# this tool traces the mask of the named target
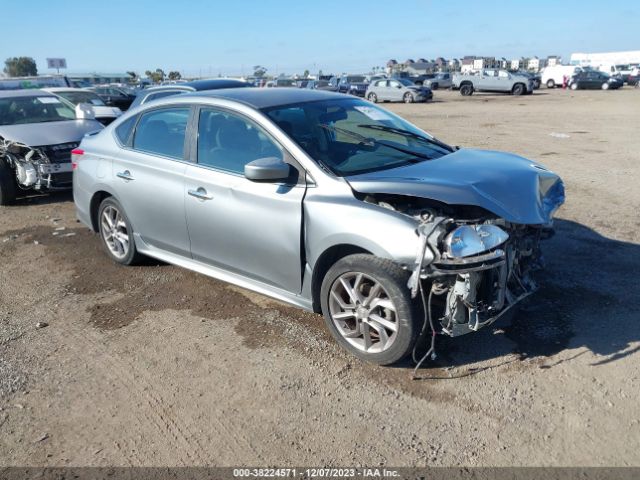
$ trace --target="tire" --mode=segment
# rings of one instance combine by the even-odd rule
[[[610,86],[608,82],[604,82],[601,86],[601,89],[604,90],[608,90]]]
[[[574,91],[578,89],[578,84],[576,83],[572,83],[569,88]]]
[[[460,86],[460,91],[461,95],[466,96],[470,96],[473,94],[474,90],[473,86],[470,84],[465,84]]]
[[[439,86],[438,83],[432,83],[430,86],[431,90],[438,90]]]
[[[133,230],[129,221],[120,203],[112,197],[108,197],[101,202],[98,212],[98,228],[102,244],[108,256],[114,261],[123,265],[133,265],[137,263],[141,260],[141,256],[137,251],[133,237]],[[111,224],[113,228],[109,229],[109,223],[106,217],[111,217]],[[124,239],[126,236],[126,247]]]
[[[332,335],[341,346],[355,356],[365,361],[382,365],[397,363],[411,352],[419,335],[424,319],[420,302],[411,299],[407,283],[410,274],[392,261],[366,254],[356,254],[345,257],[334,264],[324,277],[321,288],[321,306],[326,325]],[[380,285],[374,295],[372,286]],[[354,300],[351,293],[359,299]],[[350,294],[345,285],[350,287]]]
[[[376,94],[374,93],[370,93],[367,97],[368,100],[373,103],[377,103],[378,99]]]
[[[9,205],[14,203],[17,195],[17,191],[15,177],[13,170],[4,160],[0,158],[0,205]]]
[[[414,98],[412,94],[408,92],[404,94],[403,99],[404,103],[412,103],[414,102]]]
[[[523,84],[519,83],[518,83],[514,85],[512,89],[512,94],[516,96],[519,96],[524,94],[525,92],[526,94],[526,88]]]
[[[546,84],[547,88],[555,88],[555,81],[553,79],[549,79]]]

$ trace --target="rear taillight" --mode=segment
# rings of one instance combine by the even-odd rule
[[[78,167],[78,162],[80,158],[79,157],[83,155],[84,155],[84,150],[78,148],[71,150],[71,156],[72,170],[76,170]]]

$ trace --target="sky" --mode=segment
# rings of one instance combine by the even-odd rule
[[[189,0],[185,1],[117,0],[102,1],[72,0],[2,0],[3,27],[0,42],[0,62],[12,56],[32,56],[41,74],[55,72],[46,68],[46,57],[66,57],[69,73],[119,73],[131,70],[141,73],[148,69],[178,70],[185,76],[251,75],[254,65],[264,66],[270,74],[295,74],[308,70],[312,73],[364,73],[392,58],[401,61],[411,58],[461,57],[467,55],[507,57],[562,55],[567,62],[571,53],[640,50],[640,5],[639,1],[545,0],[475,0],[365,0],[279,0]]]

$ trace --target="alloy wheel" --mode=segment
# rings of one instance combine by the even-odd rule
[[[111,254],[120,259],[126,257],[129,252],[130,244],[129,234],[125,220],[120,211],[112,205],[108,205],[102,212],[101,219],[101,233],[104,241]]]
[[[396,307],[381,283],[366,274],[359,272],[348,272],[337,278],[331,287],[329,297],[329,309],[331,318],[338,332],[355,348],[366,353],[380,353],[389,349],[397,337],[399,326]]]

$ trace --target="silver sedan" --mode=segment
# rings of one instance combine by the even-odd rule
[[[450,147],[394,114],[362,99],[328,92],[285,89],[232,89],[170,97],[130,111],[100,133],[86,138],[74,153],[74,195],[79,219],[99,234],[107,254],[115,261],[129,266],[145,255],[245,287],[324,316],[328,328],[339,343],[361,359],[382,364],[396,363],[424,342],[433,351],[436,334],[458,336],[491,323],[536,289],[532,274],[539,264],[539,241],[548,233],[554,212],[564,200],[562,180],[541,165],[512,154]]]

